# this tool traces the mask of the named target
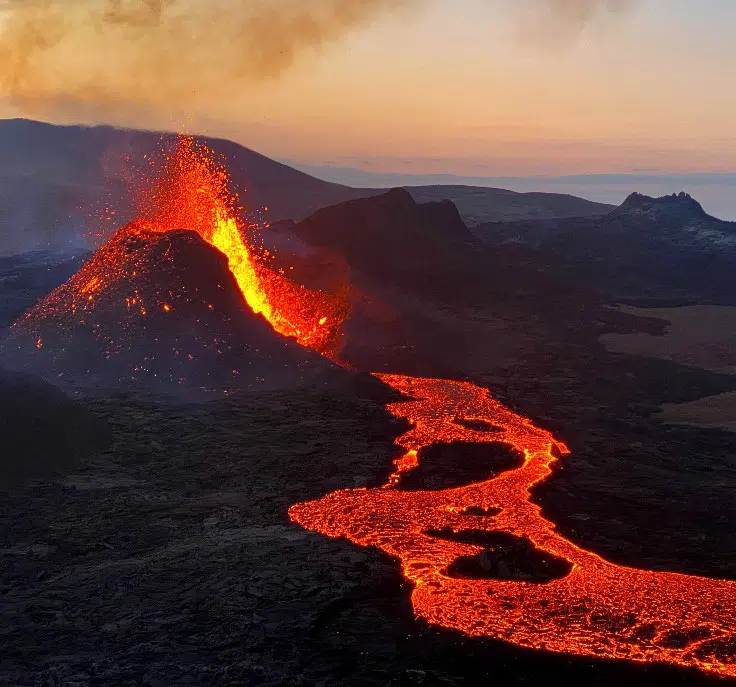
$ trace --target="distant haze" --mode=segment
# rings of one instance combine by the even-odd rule
[[[307,163],[406,174],[451,174],[463,177],[551,177],[597,173],[670,175],[736,171],[736,89],[732,88],[736,65],[736,1],[717,0],[0,0],[0,116],[30,116],[56,122],[107,122],[140,128],[181,129],[226,137],[271,157],[303,160]],[[382,164],[387,157],[412,164]]]
[[[282,160],[287,164],[318,178],[355,187],[376,188],[388,188],[402,186],[445,185],[462,185],[501,188],[519,192],[537,191],[568,194],[599,202],[618,205],[633,191],[656,197],[684,191],[689,193],[701,203],[709,214],[723,219],[736,221],[736,173],[675,175],[635,174],[602,174],[555,176],[500,176],[496,177],[443,174],[412,174],[372,172],[354,168],[315,165],[291,160]]]

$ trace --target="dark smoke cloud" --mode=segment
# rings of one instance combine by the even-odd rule
[[[421,4],[421,0],[8,0],[0,6],[0,93],[11,102],[30,110],[70,102],[93,105],[123,103],[129,106],[156,104],[183,110],[207,105],[216,110],[220,99],[233,97],[236,91],[254,80],[273,78],[290,67],[302,52],[316,50],[371,22],[384,13]]]
[[[4,0],[0,0],[0,98],[24,111],[35,114],[86,112],[128,114],[152,108],[168,112],[216,111],[255,81],[277,77],[291,66],[302,53],[316,51],[385,15],[422,7],[439,0]],[[599,15],[628,8],[627,0],[510,0],[526,27],[538,23],[557,35],[568,36]]]

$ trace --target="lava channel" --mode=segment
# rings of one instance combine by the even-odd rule
[[[397,463],[397,471],[384,488],[340,490],[315,501],[295,505],[288,511],[292,520],[307,529],[335,538],[344,537],[359,545],[378,548],[401,561],[404,576],[413,584],[412,601],[415,615],[432,624],[464,632],[469,636],[494,638],[528,648],[600,658],[623,659],[640,662],[664,662],[736,678],[736,582],[664,572],[656,572],[615,565],[565,539],[531,500],[531,489],[550,476],[552,465],[569,450],[550,434],[496,402],[486,390],[465,382],[378,374],[379,379],[412,399],[386,406],[395,417],[407,419],[413,427],[395,442],[407,453]],[[487,481],[441,491],[406,492],[395,489],[403,473],[417,465],[419,450],[441,442],[504,443],[524,456],[523,466]],[[521,539],[540,554],[567,562],[566,575],[543,583],[529,579],[470,579],[452,575],[452,564],[484,553],[484,546],[462,542],[462,533],[487,533]],[[473,422],[488,423],[501,431],[490,433],[472,429]],[[437,536],[437,532],[454,533],[461,536]],[[460,425],[458,417],[470,421]]]

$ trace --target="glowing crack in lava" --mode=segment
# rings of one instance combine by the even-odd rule
[[[392,375],[376,375],[385,383],[413,399],[388,405],[392,415],[409,420],[413,427],[395,442],[407,452],[386,487],[379,489],[354,489],[335,492],[320,500],[292,506],[289,517],[303,527],[331,537],[343,537],[362,546],[378,548],[401,560],[404,577],[413,583],[412,601],[415,614],[428,622],[472,635],[496,638],[525,647],[563,653],[644,662],[667,662],[736,678],[736,583],[672,573],[641,570],[613,564],[563,538],[531,500],[531,488],[548,478],[558,455],[569,451],[550,434],[496,402],[486,390],[464,382],[415,378]],[[417,465],[421,450],[439,442],[505,443],[524,456],[523,466],[487,481],[441,491],[400,491],[393,488],[404,473]],[[436,536],[438,532],[492,532],[527,538],[535,549],[570,563],[570,572],[561,578],[542,583],[520,579],[471,579],[450,575],[450,566],[460,559],[479,555],[485,547]],[[485,432],[470,428],[477,421],[488,423],[501,431]]]

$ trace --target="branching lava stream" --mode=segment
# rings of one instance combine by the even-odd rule
[[[532,488],[549,477],[556,458],[570,451],[553,436],[495,401],[486,390],[464,382],[377,374],[382,381],[412,399],[387,406],[392,415],[410,420],[412,428],[395,442],[406,451],[389,483],[383,489],[354,489],[335,492],[320,500],[292,506],[289,517],[304,527],[331,537],[343,537],[362,546],[376,547],[401,560],[404,576],[414,584],[412,599],[415,614],[430,623],[477,636],[493,637],[526,647],[564,653],[645,662],[667,662],[736,678],[736,582],[636,569],[613,564],[563,538],[530,499]],[[440,442],[504,443],[524,455],[524,465],[488,481],[441,491],[396,491],[401,475],[418,464],[420,450]],[[471,579],[448,575],[448,567],[459,558],[480,554],[484,547],[436,537],[437,530],[498,532],[525,538],[537,549],[570,562],[571,570],[564,578],[542,583],[521,579]],[[489,423],[502,431],[489,433],[469,428],[476,421]]]
[[[409,420],[413,427],[396,441],[405,452],[384,488],[345,490],[290,508],[290,517],[303,527],[331,537],[344,537],[362,546],[376,547],[401,560],[404,576],[413,583],[412,603],[417,616],[435,625],[507,641],[520,646],[595,657],[667,662],[736,678],[736,583],[671,573],[647,571],[615,565],[563,538],[530,499],[533,487],[548,478],[558,456],[569,453],[566,447],[545,431],[496,402],[486,390],[465,382],[378,374],[378,378],[410,399],[388,405],[391,414]],[[289,280],[254,249],[228,190],[228,173],[211,151],[184,136],[161,170],[141,191],[141,220],[120,229],[73,278],[50,294],[13,325],[14,331],[30,333],[33,350],[42,354],[47,346],[40,332],[44,326],[84,327],[99,301],[114,299],[123,319],[171,311],[176,294],[153,293],[149,303],[128,288],[136,274],[131,242],[154,233],[187,228],[224,253],[246,303],[269,322],[275,331],[334,359],[339,349],[343,323],[350,311],[349,285],[337,293],[317,292]],[[504,443],[524,457],[522,466],[482,482],[440,491],[397,491],[404,474],[418,466],[422,450],[439,443]],[[527,551],[541,552],[541,560],[564,563],[563,574],[543,580],[525,575],[469,576],[452,565],[487,553],[480,541],[491,541],[490,535],[520,539]],[[126,326],[92,333],[105,340],[109,356],[125,347]]]

